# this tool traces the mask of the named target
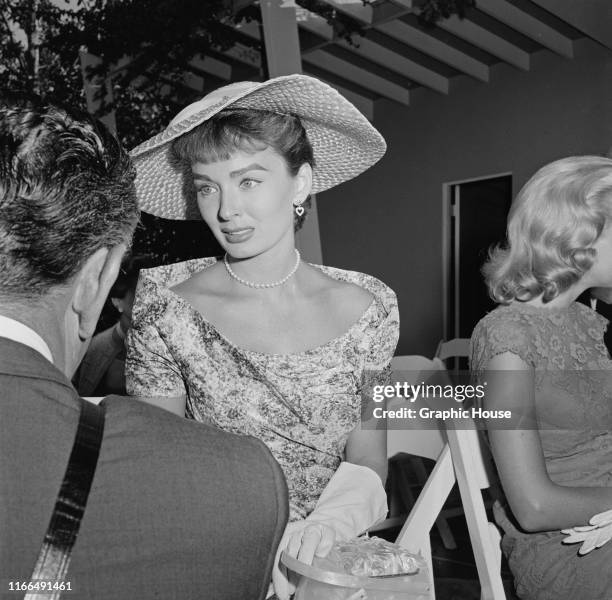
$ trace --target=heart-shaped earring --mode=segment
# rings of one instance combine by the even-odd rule
[[[295,206],[295,212],[298,217],[300,217],[304,214],[305,210],[304,207],[298,204],[298,205]]]

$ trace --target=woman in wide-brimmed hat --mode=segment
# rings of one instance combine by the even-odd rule
[[[356,108],[326,84],[307,76],[293,75],[258,83],[244,82],[223,87],[184,109],[163,132],[134,149],[140,207],[147,212],[170,219],[204,219],[226,253],[223,258],[198,259],[145,271],[137,293],[127,360],[127,391],[179,413],[235,433],[255,435],[264,441],[282,466],[288,483],[291,519],[280,547],[307,561],[328,551],[334,538],[356,536],[386,514],[386,499],[382,485],[386,474],[385,432],[360,429],[361,390],[365,380],[385,383],[398,336],[398,315],[395,294],[381,281],[364,274],[304,263],[295,247],[294,226],[304,215],[304,203],[311,193],[322,191],[358,175],[379,160],[385,150],[384,140]],[[285,599],[289,593],[286,580],[276,570],[274,580],[277,595]]]

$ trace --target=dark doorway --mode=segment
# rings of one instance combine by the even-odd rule
[[[475,325],[488,312],[494,308],[495,304],[489,297],[480,269],[488,256],[489,249],[505,240],[507,215],[512,201],[512,175],[502,175],[493,177],[448,185],[447,201],[449,205],[446,209],[450,218],[449,225],[446,257],[447,289],[445,329],[446,338],[469,338]]]

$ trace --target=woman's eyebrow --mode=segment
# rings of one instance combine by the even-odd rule
[[[268,169],[257,163],[253,163],[243,168],[230,172],[230,177],[233,178],[238,177],[243,175],[247,172],[253,170],[257,170],[268,171]]]
[[[230,172],[230,177],[233,178],[239,177],[250,171],[255,170],[267,171],[269,170],[258,163],[253,163],[240,169]],[[195,180],[214,181],[209,176],[203,173],[193,172],[192,171],[193,179]]]

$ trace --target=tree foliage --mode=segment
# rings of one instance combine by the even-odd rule
[[[90,68],[87,75],[95,80],[111,76],[112,96],[105,97],[103,85],[99,95],[99,115],[114,109],[120,138],[127,146],[133,146],[161,129],[180,105],[189,102],[196,93],[183,85],[185,67],[196,54],[204,55],[213,49],[219,53],[235,43],[236,32],[232,25],[231,3],[226,0],[52,0],[0,0],[0,42],[3,48],[0,63],[0,86],[6,90],[36,94],[49,100],[86,108],[79,51],[84,50],[101,59],[97,67]]]
[[[54,4],[48,0],[0,0],[0,43],[2,47],[0,65],[0,87],[4,90],[38,95],[70,104],[83,104],[82,81],[78,51],[82,38],[80,27],[81,19],[78,13],[70,11],[59,3]]]

